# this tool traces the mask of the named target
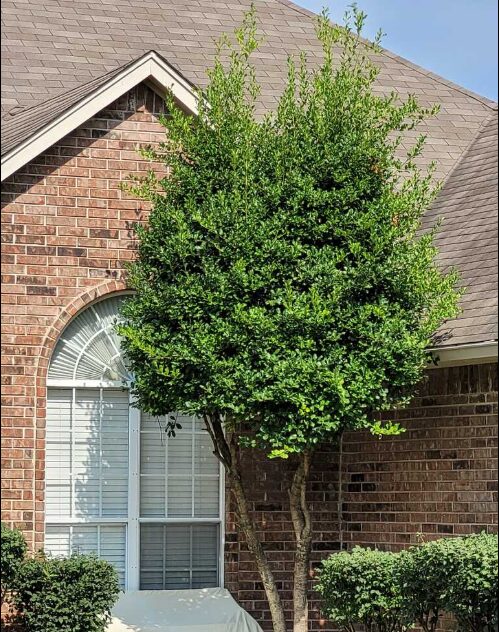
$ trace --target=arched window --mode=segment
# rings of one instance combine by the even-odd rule
[[[72,551],[93,552],[114,564],[118,571],[122,585],[130,590],[199,588],[220,586],[222,582],[223,496],[223,479],[218,461],[213,455],[209,436],[199,419],[179,415],[180,429],[174,439],[166,436],[163,419],[144,414],[131,406],[127,386],[131,380],[114,326],[123,297],[113,297],[90,306],[68,325],[57,344],[49,367],[48,380],[46,432],[46,515],[45,550],[53,555],[69,555]]]

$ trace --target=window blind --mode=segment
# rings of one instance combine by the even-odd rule
[[[128,392],[113,388],[49,388],[47,402],[46,447],[46,528],[45,550],[51,555],[66,556],[73,552],[94,553],[113,564],[117,569],[122,587],[127,585],[127,562],[129,546],[139,548],[139,568],[135,585],[143,589],[172,589],[214,587],[219,585],[220,528],[220,466],[212,452],[211,439],[200,421],[192,417],[177,417],[182,427],[175,437],[168,438],[164,431],[164,420],[140,414],[139,441],[140,462],[136,473],[140,478],[140,498],[129,506],[129,487],[131,479],[129,456],[129,433],[130,413]],[[128,521],[134,516],[140,519],[140,528],[131,528]],[[139,513],[131,515],[134,506]]]
[[[194,525],[142,524],[140,535],[140,589],[145,590],[164,590],[218,587],[219,525]]]
[[[201,421],[192,417],[179,416],[178,421],[182,427],[174,437],[168,438],[162,427],[163,421],[142,413],[140,439],[140,487],[141,491],[140,508],[141,517],[168,518],[218,518],[220,513],[220,469],[218,461],[214,455],[211,440]]]
[[[47,525],[45,535],[45,550],[52,555],[59,557],[66,557],[74,553],[85,554],[94,553],[100,558],[108,561],[116,568],[121,586],[125,587],[126,571],[126,527],[122,525]]]
[[[52,518],[73,518],[128,517],[128,476],[129,472],[128,453],[128,393],[119,390],[89,389],[49,389],[47,401],[46,441],[46,513],[48,522]]]
[[[67,556],[73,552],[94,553],[114,564],[118,572],[121,584],[125,586],[126,564],[126,521],[128,517],[129,437],[129,414],[128,393],[115,389],[49,389],[47,399],[46,438],[46,520],[45,549],[47,553],[57,556]],[[123,518],[123,524],[110,525],[101,523],[107,518]],[[84,519],[86,524],[70,524],[77,519]]]

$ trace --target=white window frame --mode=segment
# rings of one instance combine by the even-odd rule
[[[129,463],[128,486],[128,515],[125,519],[121,517],[87,518],[45,518],[45,525],[53,525],[68,526],[90,524],[98,526],[108,524],[124,524],[126,531],[126,548],[125,591],[140,591],[140,524],[218,524],[219,531],[218,587],[224,588],[225,565],[224,561],[225,539],[225,470],[220,462],[219,467],[219,516],[215,518],[140,518],[140,426],[141,414],[139,409],[133,407],[129,395]],[[47,389],[54,388],[81,389],[87,388],[112,389],[126,389],[130,392],[129,386],[120,381],[47,379]]]

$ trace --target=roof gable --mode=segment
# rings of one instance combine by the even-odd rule
[[[56,97],[37,106],[25,110],[2,126],[2,181],[28,162],[125,93],[143,81],[149,82],[155,89],[165,93],[170,89],[180,105],[189,112],[196,113],[196,93],[193,86],[154,51],[150,51],[136,60],[103,76],[76,88],[61,97]]]

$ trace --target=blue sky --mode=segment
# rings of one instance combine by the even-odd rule
[[[388,49],[444,77],[480,94],[496,100],[498,96],[498,0],[358,0],[357,5],[369,15],[365,34],[371,38],[380,27],[386,34],[382,44]],[[351,0],[294,0],[298,4],[318,13],[325,5],[330,8],[331,17],[340,23],[346,8],[351,4]]]

